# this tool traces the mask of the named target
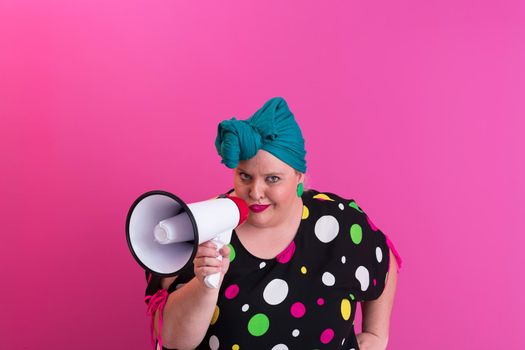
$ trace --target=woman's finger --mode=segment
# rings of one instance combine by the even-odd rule
[[[219,267],[204,267],[196,269],[195,274],[197,276],[202,279],[206,277],[207,276],[214,274],[221,271],[221,268]]]
[[[229,246],[228,245],[224,245],[219,251],[219,252],[223,257],[224,258],[229,256],[231,250]]]
[[[218,259],[214,257],[200,257],[202,258],[198,258],[194,259],[194,265],[197,267],[211,266],[214,267],[221,266],[221,261]]]
[[[217,251],[216,248],[206,247],[204,247],[200,246],[197,251],[196,256],[196,258],[205,257],[216,257],[220,255]]]
[[[217,245],[213,242],[211,240],[209,241],[204,242],[198,246],[200,247],[204,247],[211,248],[216,250],[217,249]]]

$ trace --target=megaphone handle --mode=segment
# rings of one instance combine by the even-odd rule
[[[218,235],[214,239],[210,240],[217,246],[217,252],[226,244],[230,242],[232,231],[228,231]],[[220,277],[221,271],[211,275],[205,276],[204,281],[205,285],[209,288],[213,288],[215,289],[219,287]],[[222,261],[222,255],[220,255],[216,258],[220,261]]]

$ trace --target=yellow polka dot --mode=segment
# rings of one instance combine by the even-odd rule
[[[304,220],[308,218],[309,214],[309,210],[305,205],[303,206],[302,219]]]
[[[210,324],[213,325],[215,324],[219,316],[220,310],[218,306],[216,306],[215,309],[214,313],[211,320]]]
[[[351,313],[351,305],[349,300],[347,299],[342,299],[341,304],[341,313],[344,320],[349,320]]]
[[[321,194],[318,194],[312,197],[315,199],[326,200],[330,201],[334,201],[334,200],[330,198],[330,197],[325,194],[319,193]]]
[[[301,272],[302,274],[306,274],[307,272],[307,270],[305,266],[302,266],[301,268]]]
[[[232,346],[232,350],[239,350],[240,349],[239,345],[235,344]]]

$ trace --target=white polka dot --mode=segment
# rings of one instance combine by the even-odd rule
[[[242,307],[242,311],[245,312],[247,312],[249,310],[249,306],[248,304],[244,304]]]
[[[295,337],[299,336],[300,332],[298,329],[294,329],[292,333],[292,336]]]
[[[284,344],[277,344],[279,345],[275,345],[271,350],[288,350],[288,347]]]
[[[315,225],[314,231],[316,236],[321,242],[326,243],[331,242],[337,235],[339,231],[339,224],[336,218],[330,215],[325,215],[318,219]]]
[[[341,202],[338,206],[340,210],[344,210],[344,206]]]
[[[344,345],[345,341],[345,338],[343,338],[341,345]]]
[[[209,343],[210,349],[215,350],[217,350],[219,347],[219,342],[218,338],[214,335],[213,334],[210,338]]]
[[[277,305],[284,301],[287,296],[288,292],[288,284],[284,280],[280,279],[275,279],[270,282],[266,286],[263,293],[263,297],[266,302],[271,305]]]
[[[322,276],[322,282],[327,286],[333,286],[335,283],[335,276],[329,272],[324,272]]]
[[[261,270],[262,269],[266,266],[266,263],[265,262],[261,262],[259,266]]]
[[[361,289],[362,291],[366,291],[368,289],[369,285],[369,271],[363,266],[359,266],[356,271],[355,273],[355,277],[357,278],[361,285]]]
[[[383,256],[382,251],[380,247],[376,247],[376,257],[378,262],[380,263],[382,260]]]
[[[344,265],[346,262],[346,257],[344,256],[341,257],[341,261]]]

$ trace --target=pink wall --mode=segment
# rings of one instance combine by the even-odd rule
[[[125,216],[132,201],[143,191],[160,188],[174,192],[189,201],[201,200],[231,187],[230,172],[220,165],[213,146],[217,122],[233,116],[248,117],[270,97],[284,95],[302,125],[307,143],[310,186],[356,198],[381,228],[390,235],[405,260],[392,319],[390,349],[524,349],[524,267],[525,125],[525,6],[523,1],[324,1],[263,1],[256,5],[243,1],[35,1],[5,0],[0,3],[0,185],[2,238],[0,253],[3,268],[0,301],[0,345],[6,349],[149,349],[148,328],[143,301],[144,276],[127,249],[124,233]]]

